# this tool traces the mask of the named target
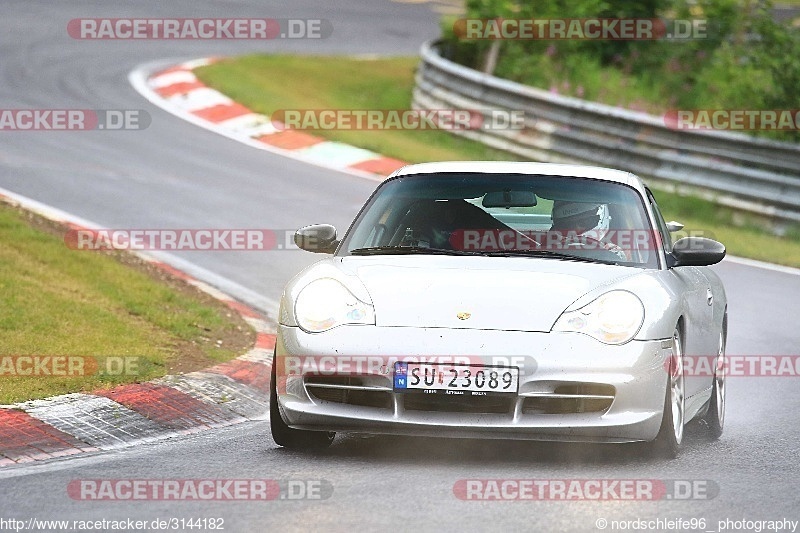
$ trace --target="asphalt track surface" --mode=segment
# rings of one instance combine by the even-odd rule
[[[281,450],[271,441],[267,420],[116,452],[0,470],[0,518],[82,520],[197,518],[224,518],[225,531],[305,530],[309,529],[496,530],[598,531],[597,519],[613,520],[706,518],[705,529],[697,523],[667,529],[717,532],[718,520],[799,519],[796,477],[800,464],[798,415],[800,388],[796,377],[729,379],[727,428],[720,442],[706,442],[699,427],[688,429],[683,454],[675,461],[648,458],[635,447],[376,437],[339,437],[329,451],[314,455]],[[127,83],[128,72],[151,61],[166,65],[202,56],[281,52],[308,54],[414,54],[422,42],[438,34],[436,4],[374,0],[263,2],[229,1],[45,2],[3,1],[0,25],[0,108],[146,109],[154,121],[147,130],[135,132],[2,132],[0,138],[0,186],[111,228],[295,228],[309,223],[330,222],[343,230],[376,184],[372,181],[324,169],[251,148],[185,122],[148,103]],[[287,17],[328,19],[334,24],[334,35],[324,41],[74,41],[66,33],[67,20],[79,17]],[[800,276],[727,262],[715,267],[727,285],[730,314],[728,354],[797,354]],[[155,501],[90,502],[71,499],[66,488],[75,479],[183,479],[187,478],[327,480],[334,490],[325,500],[229,502]],[[454,483],[467,478],[704,480],[719,493],[712,499],[644,501],[552,501],[496,502],[461,501],[453,494]],[[316,257],[299,251],[182,253],[181,258],[269,300],[276,301],[286,280]]]

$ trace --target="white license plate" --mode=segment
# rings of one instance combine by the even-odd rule
[[[485,395],[501,393],[515,394],[518,390],[519,374],[519,367],[511,367],[457,364],[445,363],[423,363],[403,362],[397,361],[394,367],[394,391],[399,392],[417,392],[459,395]]]

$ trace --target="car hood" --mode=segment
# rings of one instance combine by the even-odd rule
[[[377,257],[349,257],[333,259],[339,269],[349,276],[357,277],[371,296],[378,326],[408,326],[530,331],[550,331],[555,321],[569,305],[587,292],[642,272],[636,268],[562,260],[537,258],[421,256],[381,256]]]

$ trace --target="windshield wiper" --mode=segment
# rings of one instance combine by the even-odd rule
[[[575,255],[547,250],[524,250],[518,249],[482,251],[462,250],[452,250],[414,246],[377,246],[360,248],[350,251],[351,255],[363,256],[370,255],[404,255],[402,254],[469,256],[504,257],[517,257],[521,256],[534,257],[547,257],[561,260],[618,265],[618,262]]]
[[[569,260],[581,262],[597,263],[618,265],[618,262],[613,261],[582,256],[548,250],[533,249],[529,250],[521,249],[488,251],[480,252],[484,255],[493,256],[522,256],[537,257],[542,256],[556,259]]]
[[[450,250],[436,248],[432,248],[416,246],[377,246],[373,247],[358,248],[350,251],[350,255],[380,255],[403,254],[440,255],[481,255],[480,253],[468,251]]]

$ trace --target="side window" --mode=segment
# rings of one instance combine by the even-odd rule
[[[661,239],[662,245],[666,253],[670,253],[672,250],[672,240],[671,235],[666,226],[665,221],[655,200],[650,190],[648,188],[647,193],[648,200],[655,215],[656,222]]]

